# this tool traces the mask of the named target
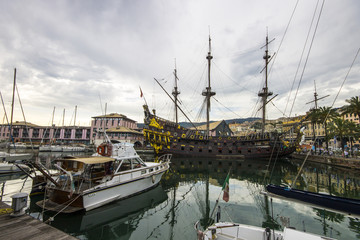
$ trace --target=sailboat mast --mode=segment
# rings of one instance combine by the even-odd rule
[[[63,114],[62,125],[64,128],[64,124],[65,112],[65,108],[63,110]]]
[[[208,61],[208,86],[205,91],[203,91],[202,95],[206,97],[206,103],[207,107],[206,112],[207,116],[206,131],[208,137],[209,135],[209,124],[210,116],[209,118],[210,106],[210,98],[216,94],[215,92],[211,92],[210,78],[211,60],[213,57],[211,54],[211,39],[209,35],[209,50],[208,54],[206,58]]]
[[[12,141],[12,128],[13,120],[14,104],[15,91],[16,83],[16,68],[14,68],[14,74],[13,89],[12,103],[11,108],[11,116],[10,127],[10,131],[9,138],[10,136],[10,141]]]
[[[266,37],[265,52],[265,56],[264,54],[263,58],[265,61],[265,85],[262,90],[262,92],[259,92],[258,96],[261,97],[262,97],[262,104],[263,102],[262,111],[262,125],[261,134],[264,135],[265,129],[266,108],[267,101],[267,97],[272,95],[273,93],[268,91],[268,65],[270,57],[270,56],[268,53],[268,34]]]
[[[176,124],[178,124],[178,100],[177,96],[181,93],[178,90],[177,85],[177,81],[178,79],[177,74],[176,63],[176,59],[175,61],[175,67],[174,72],[175,82],[175,86],[173,91],[172,94],[174,96],[175,110],[175,114]]]
[[[318,95],[316,91],[316,84],[314,79],[314,88],[315,90],[314,95],[315,109],[316,111],[317,109],[317,101],[318,101],[317,97]]]
[[[76,125],[76,119],[77,109],[77,105],[75,106],[75,110],[74,123],[74,128]]]
[[[52,116],[51,126],[53,126],[54,116],[55,112],[55,108],[56,108],[54,105]]]

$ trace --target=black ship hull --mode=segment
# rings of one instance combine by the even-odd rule
[[[269,184],[266,188],[268,192],[281,196],[298,200],[319,206],[340,211],[351,214],[355,214],[360,215],[360,200],[356,199],[352,199],[335,196],[325,194],[317,193],[306,191],[296,189],[292,189],[285,187]]]

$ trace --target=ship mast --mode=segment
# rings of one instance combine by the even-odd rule
[[[265,52],[265,56],[264,54],[263,58],[265,61],[265,85],[262,90],[262,91],[258,93],[258,96],[262,98],[262,126],[261,133],[263,137],[265,130],[266,106],[267,102],[267,97],[272,95],[273,93],[268,91],[268,83],[267,85],[268,79],[268,64],[270,60],[270,56],[268,53],[268,43],[269,45],[268,38],[268,34],[266,37]]]
[[[216,93],[211,91],[210,78],[211,60],[213,57],[211,54],[211,39],[209,35],[209,50],[208,54],[206,58],[208,61],[208,86],[202,93],[202,95],[206,97],[206,102],[207,108],[206,110],[207,118],[206,133],[208,137],[209,135],[209,121],[210,103],[210,98],[216,94]]]
[[[178,90],[177,85],[177,81],[178,81],[176,65],[176,59],[175,62],[175,67],[174,72],[175,82],[175,86],[173,91],[172,94],[174,97],[175,108],[175,112],[176,124],[178,124],[178,100],[177,96],[181,93]]]

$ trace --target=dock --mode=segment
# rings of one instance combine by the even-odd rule
[[[0,240],[6,239],[7,240],[13,239],[22,240],[29,240],[33,239],[40,240],[55,240],[53,239],[62,240],[75,240],[78,239],[65,233],[39,220],[34,218],[29,215],[25,214],[21,216],[15,217],[10,216],[10,213],[6,213],[6,211],[1,211],[0,214]],[[3,210],[10,208],[11,207],[0,201],[0,209]]]

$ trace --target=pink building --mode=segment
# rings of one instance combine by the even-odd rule
[[[90,127],[78,126],[63,126],[61,127],[53,125],[54,126],[40,126],[30,123],[16,121],[12,126],[12,136],[15,142],[19,142],[30,143],[30,141],[35,144],[46,143],[77,143],[88,144],[90,141]],[[3,141],[10,140],[10,135],[9,126],[3,123],[0,127],[0,140]]]
[[[93,117],[91,124],[91,137],[95,144],[96,145],[100,144],[104,138],[101,132],[106,131],[108,136],[110,139],[134,143],[136,145],[142,145],[144,140],[142,132],[137,130],[137,125],[136,121],[128,118],[124,115],[116,113],[110,113],[110,114]]]

